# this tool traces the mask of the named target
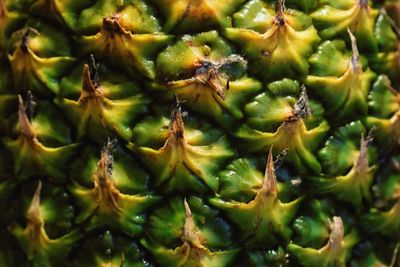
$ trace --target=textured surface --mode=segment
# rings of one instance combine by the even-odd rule
[[[400,30],[400,3],[395,1],[367,0],[181,0],[0,0],[0,210],[0,266],[183,266],[187,267],[262,266],[400,266]]]

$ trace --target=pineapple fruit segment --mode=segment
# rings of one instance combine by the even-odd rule
[[[399,266],[400,259],[400,1],[391,0],[0,0],[0,210],[0,266],[50,266],[70,267],[130,266],[205,267],[326,266]]]

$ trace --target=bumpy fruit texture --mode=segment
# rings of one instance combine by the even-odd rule
[[[393,0],[62,0],[0,0],[0,211],[0,266],[109,266],[226,267],[303,266],[307,267],[370,266],[400,266],[400,2]]]

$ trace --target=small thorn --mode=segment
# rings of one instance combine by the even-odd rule
[[[97,169],[94,174],[94,179],[95,189],[97,197],[97,201],[98,205],[103,205],[108,207],[112,207],[116,211],[120,213],[121,209],[118,204],[118,197],[119,191],[115,188],[114,183],[112,179],[113,161],[112,149],[115,144],[115,140],[111,141],[108,139],[106,144],[103,148],[101,152],[101,157],[98,163]]]
[[[284,13],[285,11],[285,1],[283,0],[276,0],[275,3],[275,17],[280,26],[283,26],[285,23]]]
[[[190,206],[189,206],[186,198],[184,198],[184,199],[185,215],[187,219],[191,219],[192,218],[192,214],[190,208]]]
[[[82,88],[80,97],[78,101],[83,101],[88,98],[92,98],[103,97],[103,91],[102,93],[101,87],[96,87],[96,86],[93,82],[91,75],[89,66],[88,64],[84,64],[84,66],[82,76]],[[98,74],[95,74],[95,78],[95,79],[99,79],[96,76]]]
[[[23,103],[22,96],[20,95],[18,95],[18,117],[19,127],[20,133],[29,138],[29,139],[33,139],[36,138],[36,135],[34,130],[29,119],[27,112],[26,113],[27,110],[24,105]]]
[[[43,219],[41,215],[40,208],[40,198],[42,186],[42,182],[40,181],[39,181],[33,197],[29,208],[27,214],[27,216],[28,222],[32,224],[32,225],[39,226],[43,224]]]
[[[181,236],[182,241],[186,242],[192,246],[196,248],[204,248],[201,242],[197,232],[197,228],[193,219],[191,210],[190,209],[189,205],[187,202],[186,198],[184,198],[185,216],[185,220],[183,229],[182,238]]]
[[[355,164],[357,172],[362,173],[368,170],[369,169],[368,154],[368,147],[373,141],[373,134],[375,127],[372,127],[368,133],[366,138],[364,138],[364,134],[361,135],[360,146],[360,151]]]
[[[172,116],[172,122],[170,127],[170,131],[175,137],[176,138],[181,139],[179,138],[184,138],[184,127],[182,115],[181,106],[181,102],[177,99],[176,105],[173,111]]]
[[[361,71],[362,69],[360,62],[360,56],[359,51],[357,46],[357,42],[355,37],[348,27],[348,29],[347,29],[351,42],[352,50],[353,54],[351,60],[353,70],[359,72],[357,71]]]
[[[335,216],[334,215],[333,220],[330,224],[331,232],[328,243],[330,251],[331,250],[335,254],[339,252],[342,246],[342,242],[344,238],[344,231],[343,222],[341,218],[342,217]]]
[[[271,145],[271,147],[268,154],[266,168],[264,176],[264,179],[262,187],[263,193],[269,194],[270,195],[277,195],[277,180],[276,178],[274,164],[272,151],[274,149]]]
[[[82,91],[84,91],[89,94],[92,94],[96,92],[96,88],[92,81],[89,69],[89,66],[86,64],[84,64],[82,80]]]

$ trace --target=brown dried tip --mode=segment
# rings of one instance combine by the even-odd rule
[[[107,144],[106,144],[101,153],[101,157],[98,163],[98,166],[94,176],[95,191],[97,192],[97,202],[99,206],[103,205],[109,207],[111,207],[119,212],[121,210],[117,202],[117,198],[120,192],[115,187],[113,182],[111,178],[112,172],[113,157],[112,154],[112,148],[115,142],[108,140]]]
[[[277,194],[277,180],[276,178],[274,164],[272,150],[272,145],[271,147],[268,154],[266,168],[263,183],[261,190],[263,194],[276,196]]]
[[[185,221],[181,238],[183,242],[185,242],[196,248],[204,248],[197,232],[197,228],[193,219],[191,211],[186,199],[185,197],[184,201],[185,213]]]
[[[344,231],[343,222],[341,218],[341,217],[334,216],[332,222],[330,222],[331,233],[329,238],[328,245],[328,246],[330,250],[334,255],[341,251],[342,246],[342,242],[344,238]]]
[[[99,97],[103,96],[103,95],[102,91],[97,88],[96,87],[92,80],[89,68],[90,67],[86,64],[84,64],[83,72],[82,77],[82,88],[81,95],[79,100],[82,100],[89,97]]]
[[[224,86],[229,86],[229,83],[224,84],[221,80],[221,75],[219,72],[219,67],[218,65],[211,62],[205,61],[200,64],[200,65],[201,66],[196,69],[195,77],[195,81],[196,81],[206,86],[214,91],[217,95],[223,99],[225,98],[224,91]]]
[[[296,121],[299,119],[306,118],[310,116],[311,116],[311,110],[309,106],[308,96],[306,91],[306,87],[302,84],[301,91],[299,98],[295,104],[293,109],[292,116],[291,116],[286,120],[289,121]]]
[[[284,11],[285,13],[285,1],[283,0],[276,0],[275,3],[275,18],[279,25],[282,26],[285,24]]]
[[[118,14],[117,14],[103,18],[103,26],[102,24],[103,30],[104,30],[112,34],[115,33],[124,33],[125,31],[125,30],[121,25],[119,21],[119,17]]]
[[[23,102],[21,95],[18,95],[18,116],[19,128],[20,134],[21,134],[30,139],[35,139],[36,135],[34,130],[32,126],[24,105]],[[32,105],[33,104],[29,104],[28,107]]]
[[[372,143],[373,139],[373,133],[375,129],[374,126],[368,133],[367,137],[365,138],[364,139],[364,134],[361,135],[360,146],[360,150],[359,155],[355,162],[356,170],[358,173],[362,173],[367,172],[369,168],[368,157],[368,146]]]
[[[7,9],[5,5],[3,0],[0,0],[0,18],[2,17],[6,17],[7,11]]]
[[[359,50],[358,50],[356,38],[350,30],[351,29],[347,29],[351,41],[353,56],[352,54],[351,61],[351,66],[354,72],[361,72],[362,70],[362,66],[361,66]]]
[[[180,103],[178,99],[177,102],[176,106],[173,111],[172,118],[172,122],[170,128],[170,135],[171,135],[178,139],[184,139],[184,125],[182,116],[181,105],[181,101]]]
[[[359,5],[363,8],[368,8],[369,4],[368,6],[369,0],[359,0]]]
[[[40,210],[40,197],[42,186],[42,184],[40,180],[39,182],[33,197],[29,208],[27,214],[28,226],[31,225],[29,226],[39,227],[43,225],[44,223]]]

